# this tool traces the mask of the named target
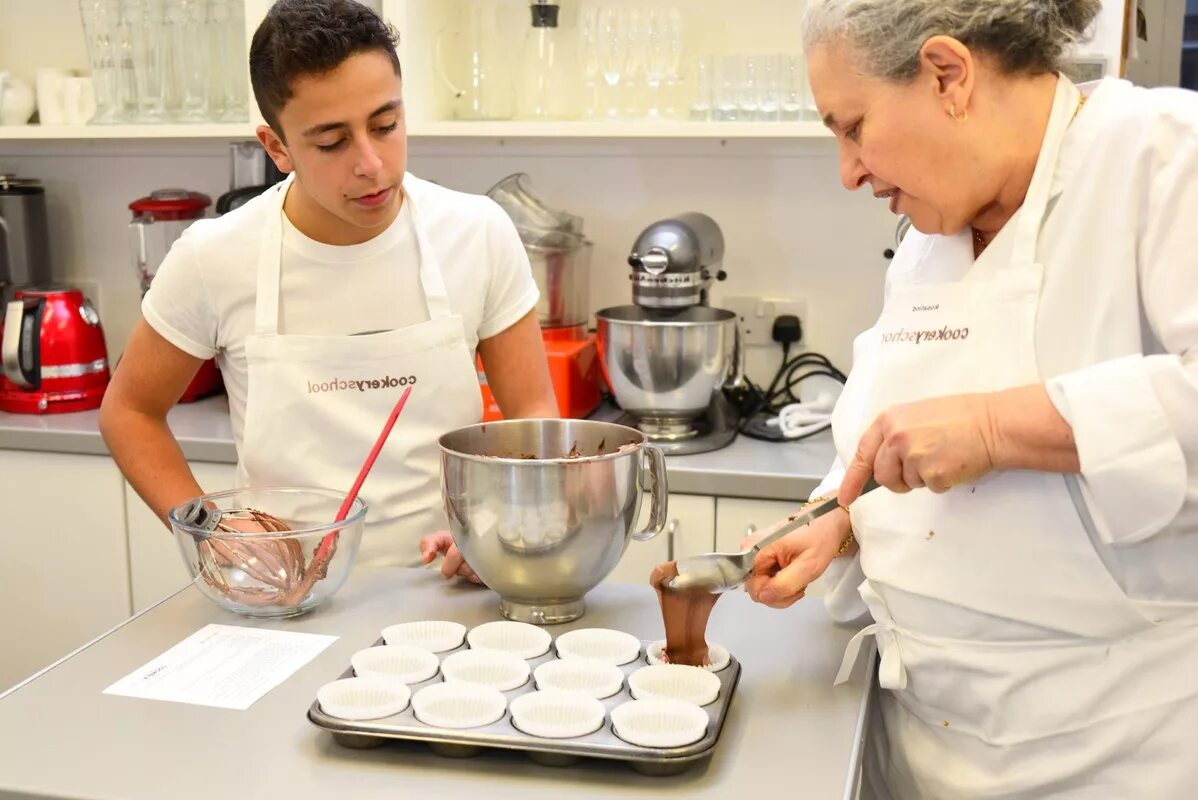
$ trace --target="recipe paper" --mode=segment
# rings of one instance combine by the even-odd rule
[[[103,693],[124,696],[244,710],[311,660],[336,640],[336,636],[209,624],[156,658],[105,689]]]

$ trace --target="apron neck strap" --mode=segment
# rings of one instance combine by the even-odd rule
[[[1036,262],[1036,249],[1039,236],[1052,194],[1053,182],[1062,145],[1075,112],[1081,91],[1066,77],[1062,74],[1058,79],[1051,112],[1031,182],[1017,217],[1012,256],[1013,265],[1019,267],[1032,267]]]
[[[296,177],[292,172],[286,179],[269,190],[267,220],[262,233],[256,268],[255,333],[261,335],[274,335],[278,333],[284,203],[287,194]],[[419,254],[420,278],[431,320],[445,318],[452,314],[447,292],[435,254],[429,243],[410,192],[405,190],[403,201],[408,207]],[[405,184],[415,183],[405,175]]]

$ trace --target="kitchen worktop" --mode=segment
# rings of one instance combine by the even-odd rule
[[[807,498],[827,472],[835,455],[830,431],[799,442],[778,444],[758,441],[741,436],[726,448],[706,453],[668,457],[668,478],[671,492],[762,499],[790,500]],[[0,449],[86,454],[107,454],[106,447],[98,431],[98,411],[44,416],[0,413]],[[167,419],[188,460],[235,464],[237,460],[226,397],[221,396],[174,407]],[[597,413],[612,418],[618,413],[606,408]]]
[[[293,620],[253,620],[222,611],[190,586],[0,697],[0,797],[208,800],[215,794],[301,799],[421,797],[487,799],[646,797],[651,791],[682,792],[689,798],[796,796],[822,798],[854,798],[873,673],[863,662],[846,685],[831,685],[852,630],[832,625],[818,599],[807,599],[782,612],[756,606],[742,592],[725,593],[712,614],[708,639],[726,645],[742,664],[742,675],[713,758],[681,775],[667,778],[642,776],[624,765],[592,760],[567,768],[542,767],[519,754],[487,753],[468,759],[441,758],[419,743],[395,743],[371,750],[344,749],[305,716],[319,686],[340,676],[354,651],[373,644],[384,625],[439,617],[473,625],[499,618],[497,597],[485,589],[445,584],[434,571],[359,567],[338,594],[321,609]],[[331,646],[244,712],[101,694],[103,689],[211,622],[326,634],[339,637]],[[589,613],[573,624],[548,628],[555,635],[576,627],[613,626],[645,640],[660,638],[662,618],[651,587],[605,583],[588,594]]]

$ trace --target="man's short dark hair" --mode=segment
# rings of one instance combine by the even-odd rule
[[[399,35],[371,10],[356,0],[279,0],[270,9],[253,36],[249,56],[251,83],[260,112],[275,133],[283,137],[277,115],[293,94],[291,83],[301,75],[322,75],[331,72],[352,55],[373,50],[383,52],[390,58],[396,75],[402,75],[396,48]]]

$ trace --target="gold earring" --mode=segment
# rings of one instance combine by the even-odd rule
[[[968,111],[964,109],[959,117],[957,114],[955,108],[955,104],[950,103],[950,107],[947,113],[953,119],[958,122],[966,122],[968,119]]]

